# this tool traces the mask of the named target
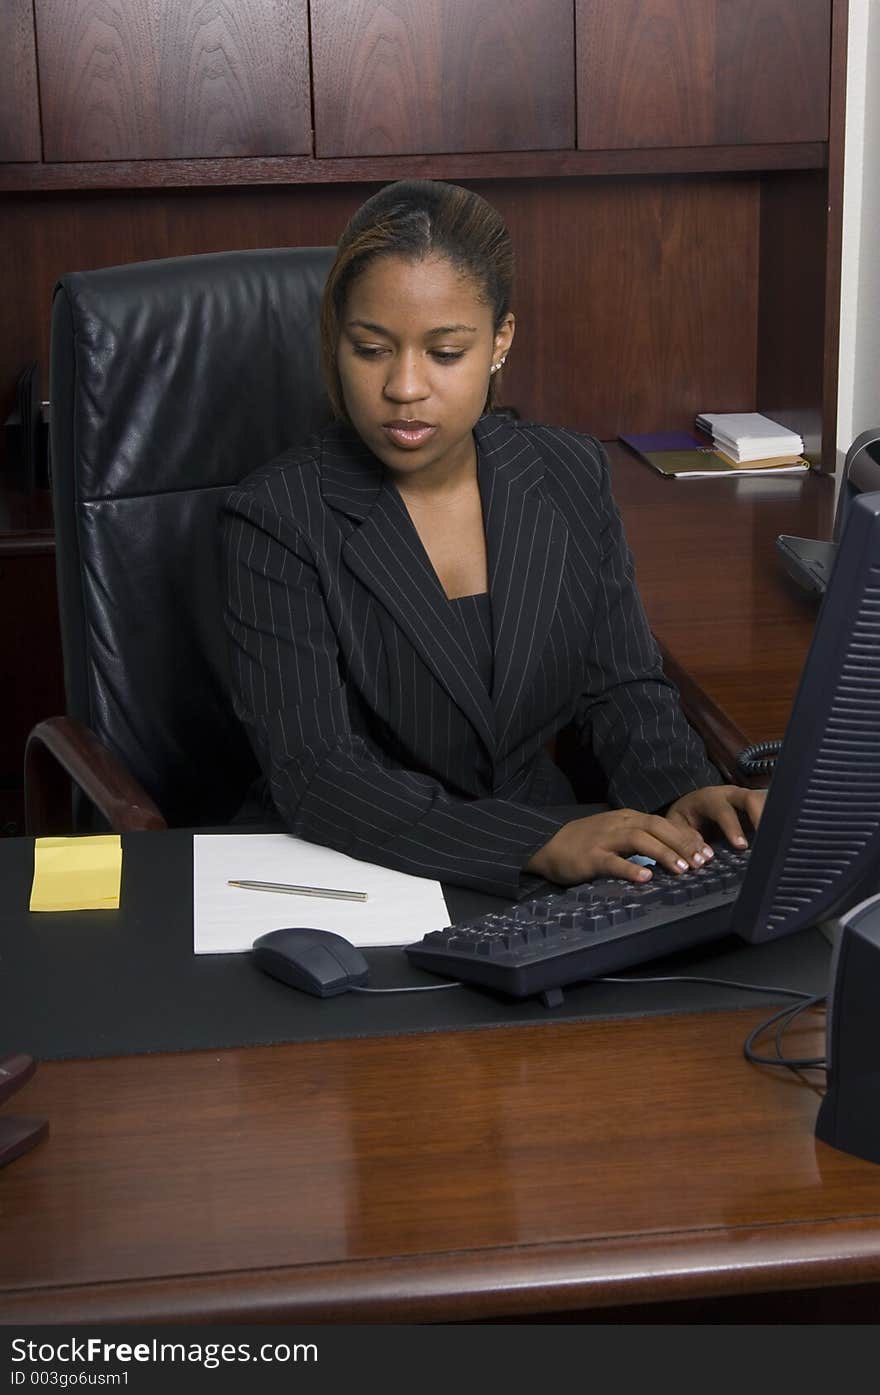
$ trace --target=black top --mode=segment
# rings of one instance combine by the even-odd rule
[[[491,603],[489,592],[450,599],[449,603],[458,616],[474,666],[488,693],[492,692],[494,660],[494,650]]]

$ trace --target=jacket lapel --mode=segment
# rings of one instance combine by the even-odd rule
[[[491,756],[495,750],[495,723],[492,703],[459,634],[457,621],[397,490],[384,477],[376,458],[354,437],[340,433],[328,441],[322,459],[322,488],[326,502],[361,522],[343,545],[343,559],[352,572],[386,609],[431,671],[475,729]]]
[[[545,467],[528,439],[501,418],[485,417],[476,427],[481,491],[485,520],[495,651],[493,697],[498,749],[502,751],[522,694],[527,691],[540,657],[558,602],[566,550],[567,528],[541,490]]]

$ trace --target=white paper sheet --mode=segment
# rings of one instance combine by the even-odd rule
[[[284,834],[206,834],[193,837],[194,917],[194,950],[196,954],[244,952],[250,949],[256,936],[287,925],[334,930],[359,947],[417,942],[426,932],[449,925],[449,915],[439,882],[393,871]],[[367,902],[353,902],[230,887],[227,881],[243,879],[361,891],[368,893]]]

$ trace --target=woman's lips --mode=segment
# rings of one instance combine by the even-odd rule
[[[392,443],[404,449],[415,449],[423,445],[437,428],[427,423],[415,420],[409,421],[395,420],[383,424],[382,429]]]

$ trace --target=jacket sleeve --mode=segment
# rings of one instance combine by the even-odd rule
[[[224,516],[227,580],[226,622],[231,644],[231,673],[234,708],[247,731],[281,817],[291,833],[386,867],[515,899],[534,890],[540,880],[520,871],[531,857],[565,822],[535,808],[489,797],[469,801],[451,796],[437,780],[395,764],[372,742],[352,730],[337,641],[308,539],[289,521],[245,490],[231,494]]]
[[[635,584],[633,559],[625,539],[619,512],[611,494],[607,456],[600,446],[603,468],[601,478],[601,556],[597,579],[596,617],[588,656],[588,679],[574,718],[580,742],[591,747],[606,776],[612,805],[660,812],[681,795],[696,788],[722,783],[718,770],[709,762],[702,740],[686,720],[675,688],[663,674],[662,663]]]

